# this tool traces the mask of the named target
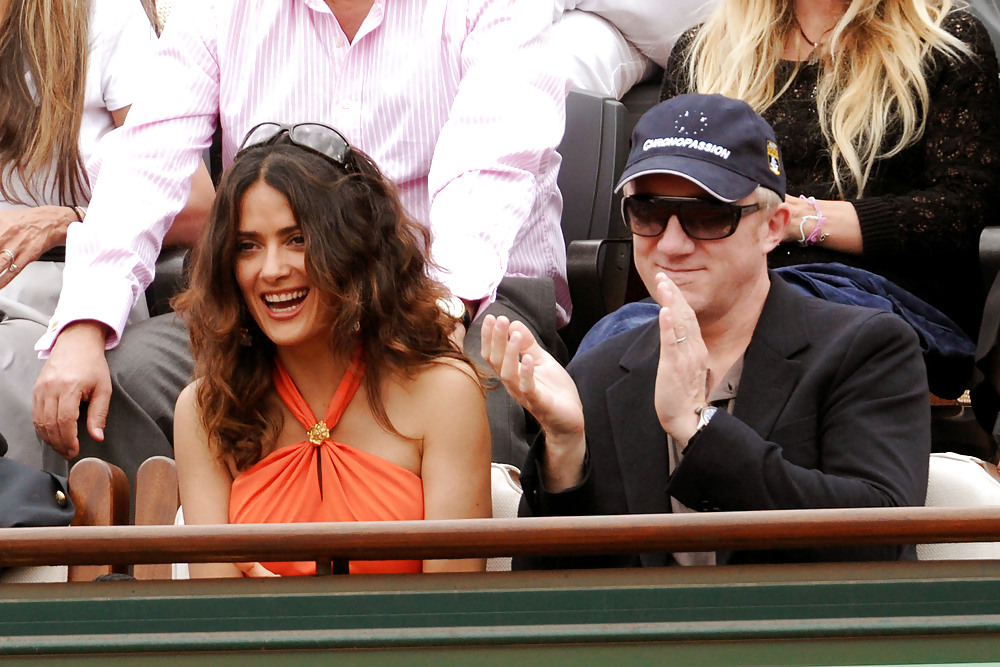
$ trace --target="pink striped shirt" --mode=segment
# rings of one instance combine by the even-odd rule
[[[113,328],[107,347],[116,346],[130,309],[150,281],[163,236],[188,196],[190,177],[210,141],[217,113],[223,126],[223,161],[228,168],[246,131],[259,121],[323,122],[334,127],[373,158],[399,188],[404,207],[432,230],[432,258],[446,270],[438,277],[458,296],[468,299],[492,298],[503,275],[550,277],[555,281],[560,323],[567,321],[569,302],[560,221],[562,201],[555,183],[560,159],[555,150],[563,132],[566,83],[546,49],[546,32],[552,9],[537,0],[377,0],[351,44],[324,0],[194,0],[179,4],[161,37],[158,54],[123,128],[107,136],[89,167],[93,191],[86,224],[73,223],[67,238],[67,261],[59,306],[36,348],[45,356],[62,327],[81,319],[99,320]]]

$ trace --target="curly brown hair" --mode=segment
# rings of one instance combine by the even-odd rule
[[[409,378],[426,366],[448,359],[462,361],[480,381],[482,376],[471,361],[448,339],[457,323],[437,306],[438,299],[449,295],[445,287],[428,276],[429,231],[406,215],[395,189],[366,154],[352,148],[347,170],[313,151],[293,145],[284,132],[268,142],[242,150],[220,184],[208,226],[193,253],[189,287],[172,303],[188,324],[195,363],[196,394],[202,425],[218,458],[232,460],[239,471],[251,467],[274,442],[282,426],[282,415],[272,379],[275,347],[250,317],[236,279],[237,236],[244,197],[252,185],[262,181],[285,196],[305,238],[307,276],[336,315],[330,336],[331,353],[348,358],[360,344],[366,368],[366,399],[380,426],[399,436],[386,415],[381,389],[384,378],[396,373]]]

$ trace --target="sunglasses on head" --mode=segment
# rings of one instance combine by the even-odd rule
[[[259,144],[265,143],[282,134],[286,134],[292,144],[316,153],[344,169],[351,170],[351,161],[352,151],[348,141],[336,130],[321,123],[311,123],[283,124],[275,122],[263,122],[252,127],[245,136],[240,146],[240,151]]]
[[[622,217],[633,234],[644,237],[656,237],[663,233],[671,217],[676,217],[686,235],[695,240],[717,240],[729,237],[735,232],[742,217],[761,209],[760,204],[740,205],[706,199],[639,194],[623,197],[622,202]]]

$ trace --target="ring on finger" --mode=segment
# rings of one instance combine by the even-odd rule
[[[686,334],[685,336],[678,337],[675,342],[678,344],[684,342],[687,338]]]
[[[17,264],[14,263],[14,252],[7,248],[3,248],[0,252],[0,257],[7,257],[7,267],[2,271],[0,271],[0,276],[1,276],[9,271],[12,273],[17,270]]]

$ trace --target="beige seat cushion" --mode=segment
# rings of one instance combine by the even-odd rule
[[[1000,505],[1000,478],[994,465],[974,457],[950,453],[931,454],[927,497],[925,505],[931,507],[975,507]],[[1000,559],[1000,542],[988,543],[923,544],[916,547],[919,560],[986,559]]]

